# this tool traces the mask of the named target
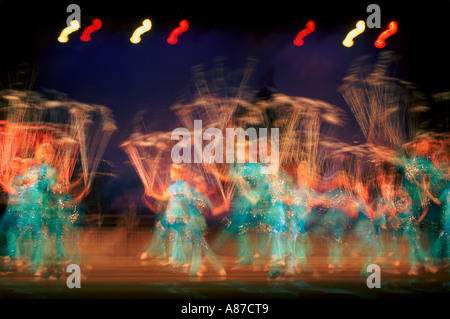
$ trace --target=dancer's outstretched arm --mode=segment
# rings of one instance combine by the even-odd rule
[[[78,204],[89,194],[90,188],[88,188],[90,187],[86,188],[75,198],[73,200],[74,203]]]
[[[158,194],[152,190],[151,189],[147,189],[145,193],[146,195],[154,198],[159,201],[166,201],[170,199],[170,195],[166,193],[162,194]]]
[[[230,207],[230,203],[226,200],[225,199],[221,206],[215,207],[211,210],[211,214],[214,216],[216,216],[228,211],[229,211]]]
[[[416,224],[420,224],[426,216],[429,210],[428,206],[422,213],[420,217],[417,219]]]
[[[383,160],[387,162],[389,162],[395,165],[402,165],[402,161],[398,159],[398,158],[394,156],[394,151],[390,149],[383,151],[382,151],[377,147],[372,144],[368,143],[368,145],[375,154]],[[388,154],[385,153],[387,152]]]
[[[71,192],[73,188],[78,187],[76,186],[80,185],[83,180],[83,174],[81,174],[79,178],[79,179],[72,183],[68,185],[68,191]]]
[[[424,189],[424,190],[427,195],[432,201],[438,205],[442,205],[442,202],[437,198],[430,193],[428,188]]]
[[[15,187],[8,183],[2,182],[0,182],[0,183],[2,187],[6,192],[15,196],[19,195],[18,194],[18,193]]]

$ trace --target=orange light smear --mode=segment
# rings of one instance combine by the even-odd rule
[[[315,30],[315,25],[314,21],[309,21],[306,25],[306,29],[301,30],[298,34],[293,42],[295,46],[300,46],[304,44],[304,40],[303,42],[304,37],[311,33]]]
[[[393,21],[389,23],[388,29],[381,33],[378,37],[374,44],[376,48],[384,48],[386,44],[385,40],[397,32],[398,28],[398,25],[396,21]]]
[[[189,24],[187,20],[183,20],[179,23],[179,27],[178,27],[172,31],[167,41],[170,44],[176,44],[178,41],[178,36],[182,33],[186,32],[188,30],[189,26]]]
[[[71,26],[64,28],[61,33],[58,39],[59,42],[64,43],[68,42],[68,35],[76,31],[80,28],[80,26],[77,20],[72,20],[71,22]]]

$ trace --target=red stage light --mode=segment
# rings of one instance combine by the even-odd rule
[[[384,48],[386,44],[385,41],[386,39],[396,33],[398,28],[398,25],[396,21],[393,21],[389,23],[388,29],[381,33],[378,37],[374,44],[377,48]]]
[[[178,41],[178,36],[182,33],[186,32],[188,30],[189,26],[189,24],[187,20],[183,20],[179,23],[179,27],[175,28],[171,33],[167,41],[170,44],[176,44]]]
[[[99,19],[95,19],[92,21],[92,25],[88,26],[83,32],[80,38],[83,42],[87,42],[91,40],[90,34],[98,30],[102,27],[102,21]]]
[[[306,29],[301,30],[298,34],[293,42],[295,46],[300,46],[304,44],[303,38],[307,35],[311,33],[315,30],[315,25],[314,21],[310,20],[312,21],[307,22],[306,27]]]

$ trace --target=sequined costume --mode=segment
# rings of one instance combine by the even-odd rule
[[[51,198],[51,188],[56,182],[55,175],[55,170],[51,166],[43,164],[31,168],[24,176],[25,181],[30,180],[29,185],[24,192],[24,210],[18,221],[19,231],[19,238],[24,246],[24,251],[28,250],[28,256],[31,263],[31,269],[35,270],[45,265],[48,260],[48,252],[47,248],[49,240],[49,232],[47,226],[50,217],[47,209],[50,204]],[[31,240],[31,247],[28,246]]]
[[[285,197],[290,195],[290,189],[286,175],[283,172],[279,171],[277,173],[266,175],[265,183],[267,184],[267,194],[269,206],[265,213],[261,217],[261,222],[269,235],[270,258],[271,262],[271,268],[269,272],[269,276],[275,276],[274,272],[279,273],[281,270],[280,266],[284,261],[284,254],[286,250],[282,241],[282,234],[284,234],[286,230],[286,219],[287,207],[285,203]]]
[[[51,216],[48,221],[49,236],[50,240],[49,243],[52,257],[54,262],[58,263],[68,259],[69,261],[74,262],[79,260],[79,252],[78,247],[79,235],[76,226],[77,221],[80,219],[80,210],[70,194],[65,193],[59,189],[51,194],[52,198],[51,209],[49,212]]]
[[[191,264],[189,272],[190,275],[195,275],[199,272],[200,268],[203,264],[203,253],[206,258],[217,271],[220,271],[223,267],[216,255],[211,249],[205,238],[205,233],[207,229],[207,224],[204,215],[206,213],[212,209],[211,203],[208,197],[192,188],[192,197],[190,201],[189,210],[190,216],[187,225],[187,232],[192,244],[191,253]]]
[[[155,226],[154,224],[152,235],[149,241],[144,250],[148,255],[150,257],[160,259],[166,259],[167,255],[165,242],[168,236],[169,232],[169,224],[167,220],[166,207],[161,207],[161,210],[156,214],[155,219]]]
[[[428,206],[430,202],[420,186],[424,177],[430,178],[431,186],[432,189],[438,186],[443,180],[443,175],[435,166],[431,161],[423,157],[403,157],[398,159],[398,168],[401,170],[403,179],[403,186],[411,198],[412,203],[411,208],[412,213],[416,216],[420,214],[424,207]]]
[[[13,259],[14,258],[18,257],[19,253],[17,245],[17,238],[19,234],[18,220],[24,209],[24,200],[23,196],[25,188],[22,175],[18,175],[13,178],[11,185],[17,193],[9,193],[9,198],[5,214],[2,217],[0,221],[0,232],[3,232],[5,235],[7,244],[6,249],[6,255]]]
[[[330,207],[322,219],[322,227],[325,236],[329,238],[329,244],[328,263],[330,267],[341,266],[343,254],[343,241],[345,233],[351,226],[352,219],[349,216],[346,210],[348,209],[348,203],[353,199],[351,194],[342,188],[336,188],[325,193],[324,195],[329,204]]]
[[[375,211],[371,212],[369,204],[358,198],[354,201],[357,207],[358,216],[356,225],[354,229],[356,234],[359,239],[359,243],[356,249],[361,254],[365,255],[365,260],[363,263],[361,274],[365,276],[367,274],[366,271],[368,265],[375,263],[376,259],[383,256],[384,252],[384,248],[381,236],[381,227],[386,227],[385,210],[385,198],[379,198],[374,201]]]
[[[192,196],[190,192],[190,187],[185,181],[177,180],[170,185],[167,191],[170,198],[169,199],[166,212],[167,224],[169,231],[169,236],[171,248],[171,261],[172,265],[182,265],[186,263],[186,257],[185,252],[187,251],[186,246],[186,228],[189,216],[189,200]]]
[[[250,230],[255,228],[257,221],[256,217],[257,209],[257,203],[252,202],[248,197],[258,200],[260,196],[257,189],[261,186],[262,175],[259,164],[256,163],[232,164],[229,169],[228,175],[232,180],[236,182],[236,192],[231,204],[231,214],[226,224],[225,229],[216,239],[213,246],[215,250],[221,249],[226,240],[230,236],[237,241],[237,263],[241,265],[251,264],[254,260],[250,239]]]
[[[436,240],[433,244],[432,249],[432,256],[441,256],[441,252],[442,252],[445,245],[445,250],[443,256],[445,258],[450,258],[450,183],[448,180],[446,186],[444,189],[438,199],[442,206],[441,225],[441,232]]]
[[[294,272],[296,267],[306,262],[307,258],[307,253],[311,250],[311,245],[307,229],[310,225],[312,221],[312,215],[308,213],[309,204],[317,195],[315,191],[308,187],[302,187],[296,186],[291,194],[292,199],[292,203],[287,215],[287,223],[288,227],[287,234],[287,245],[288,261],[287,268]]]
[[[402,236],[406,241],[408,245],[408,253],[409,265],[411,269],[416,269],[420,262],[428,267],[428,262],[426,259],[426,255],[421,246],[419,239],[419,231],[416,222],[417,218],[411,209],[411,205],[409,203],[408,194],[402,192],[393,199],[395,208],[397,212],[396,217],[400,231]],[[400,256],[396,256],[396,260],[400,260]]]

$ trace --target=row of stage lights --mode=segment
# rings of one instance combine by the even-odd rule
[[[130,38],[130,42],[136,44],[141,41],[141,35],[151,29],[152,24],[150,19],[145,19],[142,23],[142,25],[135,30]],[[72,20],[69,26],[63,29],[58,38],[58,42],[65,43],[69,41],[68,35],[80,29],[80,23],[76,20]],[[80,38],[83,42],[87,42],[91,40],[91,34],[98,30],[102,28],[102,23],[100,19],[94,19],[91,25],[86,28],[83,32]],[[187,31],[189,27],[189,24],[187,20],[182,20],[177,28],[172,31],[167,41],[170,44],[176,44],[178,41],[178,36],[182,33]]]
[[[389,24],[387,29],[379,34],[374,44],[378,48],[384,48],[386,44],[385,40],[397,32],[398,26],[396,21],[389,22]],[[346,47],[351,47],[354,43],[353,39],[364,32],[367,24],[362,20],[361,20],[356,23],[356,28],[348,32],[348,33],[342,43]],[[141,35],[151,30],[152,26],[152,23],[150,19],[145,19],[142,23],[142,25],[135,29],[129,41],[137,45],[141,40]],[[70,34],[80,29],[80,25],[79,18],[70,21],[70,26],[68,18],[68,26],[62,30],[58,39],[59,42],[64,43],[68,42]],[[182,20],[179,24],[179,26],[172,31],[167,39],[168,44],[176,44],[178,41],[178,37],[189,29],[189,22],[186,20]],[[306,23],[306,28],[300,31],[294,39],[293,44],[297,46],[302,46],[304,43],[304,38],[315,30],[315,24],[312,20]],[[85,28],[80,38],[83,42],[87,42],[91,40],[91,34],[102,28],[102,21],[99,19],[94,19],[91,25]],[[379,11],[372,15],[378,14],[376,23],[371,23],[371,28],[375,27],[380,28],[379,17]]]
[[[393,21],[388,24],[388,29],[380,33],[374,44],[376,48],[384,48],[386,44],[385,40],[397,32],[398,26],[397,21]],[[350,47],[354,44],[353,39],[365,31],[365,22],[361,20],[356,23],[356,28],[350,31],[342,42],[345,47]],[[150,31],[152,24],[150,19],[145,19],[142,23],[142,25],[135,30],[130,38],[130,42],[136,44],[141,41],[141,35],[146,32]],[[178,36],[189,30],[189,24],[187,20],[182,20],[179,24],[179,26],[173,30],[167,40],[168,44],[176,44],[178,41]],[[300,31],[293,42],[294,45],[298,46],[302,46],[304,43],[303,39],[315,30],[315,23],[311,20],[306,24],[306,28]],[[94,19],[91,25],[84,30],[80,38],[83,42],[87,42],[91,40],[91,34],[102,28],[102,23],[100,19]],[[58,38],[58,42],[65,43],[69,41],[68,35],[80,29],[80,26],[77,20],[72,20],[69,27],[64,28]]]

